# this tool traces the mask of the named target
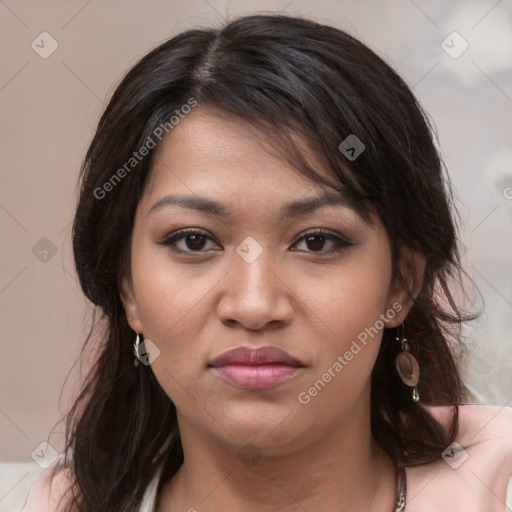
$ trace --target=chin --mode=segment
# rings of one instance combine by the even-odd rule
[[[227,443],[239,448],[248,444],[256,446],[261,450],[268,450],[268,454],[277,454],[300,442],[300,438],[310,438],[306,431],[300,431],[301,422],[290,413],[290,409],[280,406],[278,410],[261,407],[256,411],[237,411],[236,415],[224,414],[220,429],[215,427],[219,436]]]

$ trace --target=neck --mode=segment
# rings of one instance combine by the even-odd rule
[[[264,510],[284,512],[300,510],[339,510],[382,512],[391,512],[394,504],[397,482],[395,464],[372,437],[369,414],[361,421],[355,410],[349,416],[360,420],[348,419],[334,430],[313,442],[305,443],[300,450],[290,450],[277,456],[271,449],[254,448],[252,453],[232,447],[206,437],[181,418],[180,429],[185,461],[174,477],[165,484],[159,502],[162,506],[158,511],[198,510],[202,512],[233,511],[260,512],[264,503]]]

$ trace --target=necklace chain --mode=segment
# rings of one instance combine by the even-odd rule
[[[397,466],[397,480],[398,480],[396,497],[395,504],[394,508],[392,512],[402,512],[405,510],[406,498],[406,476],[405,469],[403,465],[399,463]]]
[[[396,435],[391,435],[391,438],[395,455],[395,462],[397,470],[397,487],[395,503],[392,512],[404,512],[406,503],[406,476],[403,453],[400,441],[397,439]]]

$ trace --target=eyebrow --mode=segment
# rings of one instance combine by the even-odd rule
[[[224,204],[209,198],[192,195],[177,195],[171,194],[163,197],[154,203],[148,212],[148,216],[157,211],[169,206],[176,206],[183,208],[197,210],[218,217],[230,217],[234,213]],[[353,209],[347,195],[341,192],[337,194],[327,192],[319,196],[315,196],[298,200],[284,204],[281,208],[280,212],[281,218],[306,215],[320,208],[328,206],[332,207],[339,206],[344,206]]]

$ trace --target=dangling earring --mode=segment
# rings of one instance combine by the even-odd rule
[[[413,402],[419,402],[419,394],[416,386],[417,386],[419,379],[419,365],[416,359],[410,352],[409,342],[405,337],[401,338],[399,335],[400,325],[397,329],[396,341],[401,344],[402,351],[396,356],[395,365],[399,375],[404,384],[410,387],[413,387],[412,396]]]
[[[134,353],[135,357],[133,363],[136,368],[139,364],[139,359],[141,355],[141,348],[139,348],[139,346],[144,340],[144,339],[142,335],[143,334],[137,333],[135,342],[133,346],[134,346]]]

